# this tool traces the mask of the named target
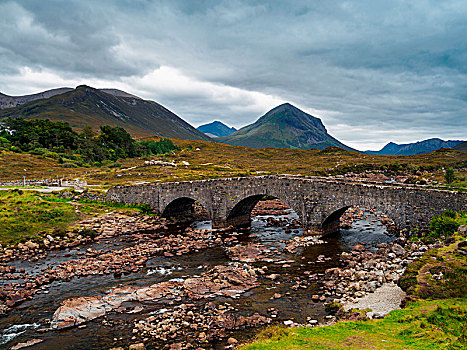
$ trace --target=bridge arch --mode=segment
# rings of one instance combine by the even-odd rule
[[[188,216],[194,214],[195,204],[198,203],[207,211],[210,218],[212,217],[212,213],[209,206],[208,206],[202,201],[190,196],[182,196],[178,197],[171,198],[166,201],[166,204],[161,211],[161,216],[166,218],[173,217]]]
[[[281,197],[269,194],[263,193],[261,194],[253,194],[238,200],[233,204],[230,210],[227,214],[226,222],[227,226],[231,226],[239,228],[249,228],[251,225],[251,214],[253,209],[257,204],[260,200],[267,196],[269,198],[273,199],[277,199],[283,202],[289,206],[298,216],[300,221],[303,226],[303,219],[301,209],[293,201],[281,198]]]
[[[366,208],[375,210],[384,214],[391,220],[394,225],[396,225],[396,223],[392,216],[394,214],[391,212],[386,212],[387,207],[384,208],[380,206],[372,206],[361,204],[348,204],[343,206],[332,211],[329,215],[325,217],[320,226],[320,230],[322,233],[322,235],[327,235],[338,231],[340,224],[340,219],[345,212],[350,208],[354,207],[355,208]]]

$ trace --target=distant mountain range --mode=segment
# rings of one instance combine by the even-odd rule
[[[403,144],[398,144],[391,142],[378,151],[366,151],[365,153],[369,154],[380,155],[407,155],[424,154],[429,153],[441,148],[452,148],[462,143],[462,141],[455,141],[453,140],[445,141],[438,138],[433,138],[413,143]]]
[[[254,123],[240,129],[228,136],[217,138],[216,141],[233,145],[246,146],[254,148],[274,147],[275,148],[295,148],[306,149],[317,148],[321,150],[330,146],[340,147],[346,150],[355,151],[355,150],[345,145],[327,133],[327,131],[320,119],[308,114],[289,103],[285,103],[271,110],[261,117]]]
[[[155,102],[146,100],[117,89],[97,89],[82,85],[75,89],[65,88],[50,90],[39,94],[13,97],[5,95],[0,95],[0,104],[17,106],[0,110],[0,119],[9,117],[13,118],[46,119],[68,122],[74,128],[81,129],[88,125],[96,129],[103,125],[119,126],[124,128],[133,135],[141,137],[156,135],[166,137],[210,141],[209,137],[200,132],[166,108]]]
[[[209,136],[210,137],[219,137],[228,136],[235,132],[237,129],[233,127],[229,127],[223,123],[219,121],[213,121],[213,122],[199,126],[197,130],[202,132]]]
[[[306,149],[317,148],[321,150],[330,146],[339,147],[346,150],[355,151],[328,134],[321,120],[287,103],[278,106],[268,112],[253,123],[238,130],[219,121],[215,121],[201,126],[196,129],[166,108],[156,102],[142,99],[119,89],[97,89],[82,85],[75,89],[66,87],[49,90],[35,94],[20,96],[10,96],[0,93],[0,119],[7,118],[49,119],[55,121],[66,121],[74,128],[79,130],[88,125],[96,129],[103,125],[120,126],[136,137],[158,136],[185,139],[212,141],[214,139],[218,142],[255,148],[271,147],[276,148],[297,148]],[[446,141],[437,138],[405,144],[389,143],[378,151],[366,151],[367,154],[384,155],[411,155],[431,152],[441,148],[453,148],[460,151],[467,151],[467,142],[450,140]]]

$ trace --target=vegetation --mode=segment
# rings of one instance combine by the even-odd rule
[[[445,179],[447,184],[450,185],[454,182],[455,178],[454,169],[452,168],[447,168],[445,174]]]
[[[365,348],[378,349],[421,349],[464,349],[467,344],[467,330],[465,321],[467,317],[467,303],[462,299],[448,299],[433,301],[418,301],[401,310],[394,310],[385,318],[381,320],[339,322],[333,326],[310,328],[294,328],[272,327],[267,329],[258,336],[254,343],[244,346],[241,350],[285,350],[312,349],[316,350],[345,349],[361,349]]]
[[[136,157],[166,153],[178,149],[170,140],[164,139],[157,142],[153,140],[137,142],[121,127],[101,126],[98,135],[95,135],[91,128],[87,127],[79,134],[72,129],[67,123],[47,120],[36,120],[14,119],[7,118],[0,132],[0,147],[17,152],[27,152],[34,154],[56,159],[65,167],[74,167],[70,164],[82,166],[92,163]]]
[[[398,283],[407,293],[418,297],[436,299],[436,298],[467,297],[466,293],[467,287],[467,256],[463,253],[466,249],[461,247],[466,238],[466,233],[455,232],[458,228],[460,224],[467,225],[467,211],[452,217],[452,213],[446,213],[432,219],[432,224],[430,227],[432,231],[432,235],[438,237],[444,236],[446,241],[449,242],[447,246],[439,249],[433,249],[429,251],[409,265]],[[438,221],[441,219],[450,219],[447,223],[444,221]],[[455,225],[450,221],[454,219]]]
[[[0,191],[0,244],[5,245],[13,245],[31,240],[40,244],[47,234],[55,236],[65,237],[66,233],[77,220],[92,216],[97,216],[109,211],[120,211],[130,214],[136,213],[151,214],[151,209],[147,204],[129,205],[121,203],[115,203],[99,202],[77,199],[70,201],[69,196],[63,196],[63,192],[59,193],[41,193],[34,191],[24,191],[17,189]],[[74,207],[80,208],[77,212]]]
[[[369,155],[345,150],[335,147],[329,147],[323,150],[312,149],[308,150],[267,148],[255,149],[212,142],[187,140],[149,139],[137,142],[121,127],[102,126],[97,135],[90,126],[84,127],[80,133],[75,132],[67,123],[44,120],[25,120],[20,118],[5,120],[0,127],[0,179],[5,180],[21,180],[25,174],[28,179],[64,178],[79,177],[91,184],[107,186],[114,184],[148,181],[169,181],[192,180],[212,178],[276,174],[294,174],[320,176],[369,173],[380,173],[389,176],[403,175],[408,177],[406,183],[442,186],[445,182],[443,169],[450,168],[457,169],[455,179],[448,188],[467,191],[466,177],[467,173],[467,153],[445,148],[431,153],[412,156],[385,156]],[[154,166],[146,165],[145,161],[150,159],[171,163],[177,163],[178,167],[158,165]]]
[[[0,244],[10,244],[20,242],[24,242],[30,239],[36,240],[39,237],[56,230],[62,230],[69,224],[77,219],[77,216],[72,205],[67,203],[44,200],[41,196],[32,191],[11,190],[7,191],[0,191]]]
[[[432,217],[430,224],[428,237],[439,238],[443,236],[448,237],[452,236],[456,231],[461,224],[467,223],[466,216],[467,218],[467,211],[459,214],[450,210],[448,210],[437,216]]]

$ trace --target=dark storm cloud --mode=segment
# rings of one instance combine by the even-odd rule
[[[97,79],[96,84],[118,85],[163,103],[194,124],[219,118],[237,127],[251,122],[277,103],[289,101],[319,116],[333,135],[358,148],[375,147],[390,141],[406,142],[435,136],[452,139],[467,138],[467,83],[467,3],[463,1],[292,1],[32,1],[0,2],[0,73],[5,87],[18,90],[15,74],[24,74],[24,67],[54,74],[64,81],[74,82],[87,77]]]

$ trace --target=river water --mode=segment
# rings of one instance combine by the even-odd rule
[[[218,247],[182,256],[150,258],[144,269],[137,273],[132,273],[117,279],[107,275],[97,275],[85,277],[76,277],[68,282],[54,282],[46,287],[43,294],[35,295],[33,300],[25,302],[0,319],[0,349],[8,349],[15,344],[33,339],[42,339],[42,342],[27,349],[105,349],[139,342],[143,339],[133,338],[131,322],[146,317],[151,313],[164,312],[168,306],[158,302],[132,303],[144,307],[143,311],[137,314],[120,313],[112,312],[104,317],[88,322],[84,328],[77,327],[56,331],[44,331],[50,318],[63,300],[81,296],[95,296],[104,293],[113,287],[125,285],[144,286],[173,279],[181,280],[198,275],[217,265],[225,265],[231,263],[223,247]],[[258,242],[275,252],[274,257],[288,263],[268,263],[263,261],[251,263],[254,267],[267,266],[267,274],[281,274],[281,281],[273,281],[263,276],[259,276],[260,286],[244,293],[240,298],[234,299],[219,297],[212,300],[216,303],[228,302],[237,308],[237,313],[246,316],[256,312],[270,317],[269,309],[274,308],[278,310],[277,317],[273,319],[273,323],[281,323],[286,320],[292,320],[299,323],[306,323],[308,317],[317,320],[323,320],[326,315],[323,303],[316,303],[311,300],[312,295],[320,292],[319,283],[307,280],[304,284],[304,275],[324,273],[326,269],[338,266],[339,254],[362,242],[372,251],[378,243],[392,241],[393,237],[387,234],[384,226],[375,220],[374,216],[370,215],[354,223],[350,229],[341,229],[340,233],[325,239],[325,243],[300,249],[294,254],[283,251],[286,242],[303,233],[301,229],[287,230],[283,227],[266,225],[269,216],[254,216],[252,223],[252,234],[244,239],[241,243]],[[11,263],[18,268],[25,268],[29,274],[38,273],[42,268],[80,257],[79,253],[90,247],[97,250],[120,249],[136,243],[121,241],[118,237],[72,250],[51,252],[46,259],[33,263],[17,261]],[[228,333],[240,341],[249,339],[258,329],[245,330]],[[163,343],[148,338],[145,342],[148,347],[157,349],[163,347]],[[293,220],[298,217],[291,210],[287,215],[271,216],[277,219]],[[205,348],[224,349],[225,342],[208,343]],[[210,228],[210,222],[196,222],[196,228]],[[298,282],[305,285],[297,290],[290,288]],[[282,294],[280,298],[271,298],[276,293]],[[318,260],[319,255],[325,255]]]

